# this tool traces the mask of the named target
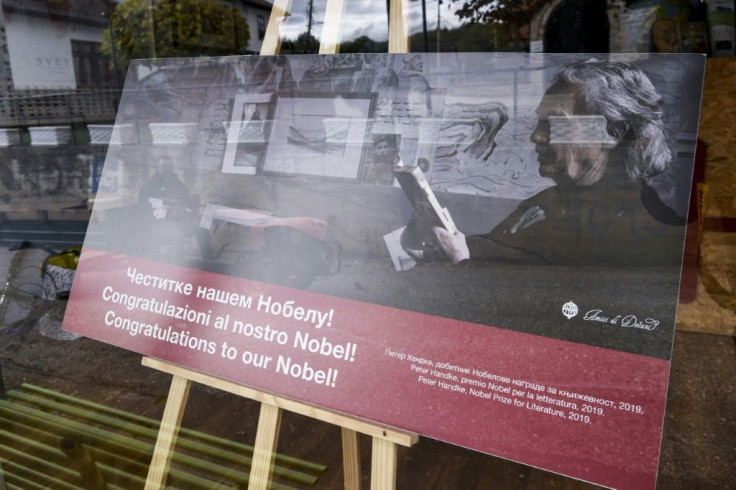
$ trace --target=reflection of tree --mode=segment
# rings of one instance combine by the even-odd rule
[[[314,9],[313,0],[308,0],[306,11],[307,15],[307,30],[298,36],[295,41],[284,40],[280,49],[281,54],[308,54],[318,52],[320,43],[318,39],[312,35],[312,30],[314,25],[322,22],[314,21]]]
[[[462,2],[462,6],[455,12],[461,19],[466,19],[473,22],[492,23],[507,23],[518,26],[529,23],[532,17],[544,2],[541,0],[454,0],[453,3],[458,3]]]
[[[544,4],[543,0],[453,0],[454,3],[461,3],[461,5],[455,12],[457,16],[473,23],[489,23],[505,27],[506,33],[511,39],[515,38],[528,43],[528,31],[522,31],[530,25],[533,16],[540,8]]]
[[[110,27],[103,32],[102,52],[120,67],[126,66],[131,59],[159,57],[175,57],[238,54],[243,52],[249,39],[249,31],[244,19],[237,9],[226,6],[218,0],[159,0],[154,4],[149,0],[125,0],[115,8],[112,17]]]
[[[453,29],[441,29],[439,34],[440,36],[440,51],[451,52],[455,51],[464,52],[495,51],[499,46],[503,46],[505,37],[499,33],[498,26],[478,23],[469,23]],[[410,41],[411,45],[411,52],[418,52],[423,42],[421,33],[412,34]],[[428,32],[428,44],[431,46],[436,46],[438,33],[433,30]]]
[[[314,36],[307,32],[301,33],[295,40],[285,39],[282,41],[280,53],[283,54],[302,54],[317,53],[319,46],[319,41]]]
[[[340,53],[383,53],[387,52],[388,45],[388,41],[376,41],[365,35],[363,35],[353,40],[345,42],[340,45]]]
[[[441,51],[475,52],[482,51],[494,51],[506,44],[507,35],[496,24],[491,25],[472,22],[453,29],[440,29]],[[388,40],[375,40],[365,35],[362,35],[353,40],[341,42],[340,47],[340,53],[386,53],[388,49]],[[286,39],[282,42],[282,54],[317,52],[318,42],[314,37],[310,42],[299,39],[307,33],[303,33],[295,40]],[[423,33],[419,32],[411,35],[410,42],[411,47],[410,52],[414,53],[423,51]],[[436,30],[429,30],[428,35],[428,46],[435,46],[437,41],[437,34]],[[312,50],[307,52],[307,46],[312,46]]]

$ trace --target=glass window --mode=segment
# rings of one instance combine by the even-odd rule
[[[98,88],[115,86],[115,74],[110,68],[110,60],[105,58],[100,51],[101,43],[77,40],[72,40],[72,52],[74,63],[76,80],[78,88]]]
[[[338,33],[326,0],[294,0],[273,20],[274,0],[0,0],[0,488],[142,488],[172,377],[141,365],[141,355],[61,330],[81,244],[137,251],[156,262],[168,252],[195,255],[194,269],[207,261],[215,273],[246,270],[258,281],[271,284],[286,274],[284,288],[320,290],[320,279],[342,270],[356,296],[374,290],[391,300],[419,297],[425,284],[418,280],[393,296],[389,287],[349,276],[364,258],[343,254],[358,246],[372,259],[385,256],[392,227],[379,234],[351,228],[354,223],[336,218],[354,208],[378,221],[384,216],[377,211],[401,193],[390,167],[398,157],[436,176],[428,181],[443,199],[457,188],[481,200],[489,185],[498,192],[521,183],[528,194],[552,183],[539,170],[531,133],[538,120],[529,94],[551,82],[545,65],[497,66],[492,76],[507,80],[497,97],[515,101],[502,108],[491,93],[479,107],[465,107],[465,94],[449,96],[431,75],[442,72],[423,53],[525,53],[627,54],[642,61],[651,53],[701,53],[708,56],[703,107],[682,115],[681,125],[700,129],[672,135],[672,154],[689,160],[693,141],[700,140],[694,187],[688,177],[656,184],[694,195],[691,207],[660,475],[660,488],[699,487],[736,488],[733,451],[734,359],[734,220],[736,216],[734,61],[734,0],[404,0],[408,53],[388,57],[390,0],[346,0]],[[183,451],[174,459],[170,487],[210,489],[212,481],[243,486],[249,470],[237,458],[250,458],[258,419],[258,403],[195,383],[183,420]],[[551,487],[588,488],[587,484],[429,440],[399,453],[399,488],[484,488]],[[279,452],[296,460],[278,457],[279,483],[289,487],[342,488],[340,439],[333,427],[288,413],[283,420]],[[279,232],[268,225],[277,213],[300,218],[303,195],[338,190],[340,212],[322,209],[324,226],[346,225],[349,246],[329,244],[293,231]],[[674,81],[650,66],[648,71],[671,106]],[[316,62],[321,43],[335,38],[343,57]],[[280,54],[308,55],[310,63],[257,55],[278,44]],[[177,177],[164,183],[167,199],[146,194],[170,169]],[[508,196],[495,201],[499,213],[511,214],[518,202]],[[340,154],[338,144],[359,136],[368,144]],[[633,286],[617,275],[611,288],[646,289],[647,281]],[[461,306],[472,302],[451,289],[444,301]],[[669,346],[643,342],[638,349],[668,353]],[[295,114],[321,105],[337,108],[326,114]],[[315,180],[313,167],[331,163],[324,180]],[[438,128],[426,121],[443,114],[454,121]],[[403,267],[415,259],[403,255],[385,267]],[[307,179],[308,186],[285,183],[292,173]],[[468,125],[467,113],[474,111],[489,116]],[[520,297],[539,296],[533,287],[513,292]],[[359,200],[358,188],[375,193],[369,202]],[[234,202],[252,205],[233,216]],[[253,224],[261,233],[244,232],[243,221]],[[275,244],[277,253],[262,253],[266,243]],[[294,147],[311,157],[292,159]],[[293,125],[273,125],[291,114]],[[211,188],[223,189],[213,206]],[[271,39],[270,25],[277,25],[279,39]],[[492,168],[496,181],[482,180]],[[477,145],[463,139],[483,135]],[[413,213],[407,204],[402,219]]]
[[[259,15],[257,18],[257,22],[258,36],[259,40],[263,40],[264,37],[266,32],[266,20],[264,15]]]

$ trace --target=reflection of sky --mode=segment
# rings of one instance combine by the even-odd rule
[[[364,35],[374,40],[386,40],[388,35],[386,1],[382,0],[351,0],[345,10],[341,28],[342,39],[345,41],[352,40]],[[299,35],[307,30],[309,0],[293,0],[291,14],[287,22],[282,25],[281,32],[282,36],[288,39],[296,39]],[[412,33],[422,30],[422,0],[408,2],[408,11],[406,15]],[[453,14],[457,7],[450,3],[445,2],[440,7],[439,15],[441,28],[450,29],[460,26],[461,21]],[[312,35],[319,39],[325,15],[326,0],[313,0],[313,18]],[[438,0],[426,0],[427,28],[432,31],[437,28],[438,18]]]

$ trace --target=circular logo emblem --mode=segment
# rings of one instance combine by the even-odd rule
[[[571,301],[567,302],[569,303],[565,303],[562,307],[562,311],[563,315],[569,319],[573,318],[574,317],[578,314],[579,310],[577,305]]]

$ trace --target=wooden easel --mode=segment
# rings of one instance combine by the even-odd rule
[[[344,484],[346,489],[357,490],[361,489],[361,474],[358,433],[372,436],[371,490],[389,490],[395,488],[397,456],[397,444],[409,447],[418,442],[418,435],[327,410],[201,373],[166,362],[147,357],[142,360],[143,365],[173,375],[172,381],[145,486],[145,490],[164,489],[178,432],[192,382],[196,382],[260,402],[261,406],[250,475],[248,490],[266,490],[270,485],[283,409],[294,412],[341,427],[343,454]],[[339,51],[340,28],[346,0],[328,0],[319,54],[335,54]],[[390,0],[389,53],[404,53],[409,51],[409,41],[404,13],[404,0]],[[276,55],[280,49],[279,26],[289,15],[291,0],[275,0],[260,55]]]

